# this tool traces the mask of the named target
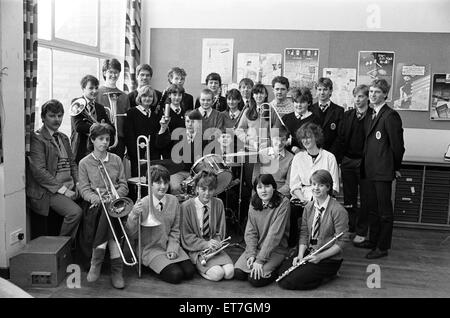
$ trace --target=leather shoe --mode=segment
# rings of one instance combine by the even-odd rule
[[[375,249],[369,252],[366,256],[367,259],[374,259],[383,257],[388,255],[388,251],[386,250],[381,250],[378,248]]]
[[[362,241],[364,242],[355,243],[353,244],[354,246],[360,248],[373,249],[377,246],[375,244],[367,240]]]

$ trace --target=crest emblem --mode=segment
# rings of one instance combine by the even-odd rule
[[[379,140],[381,139],[381,132],[379,131],[377,131],[375,135],[376,139]]]
[[[331,123],[330,128],[332,129],[330,130],[335,130],[336,128],[336,124],[335,123]]]

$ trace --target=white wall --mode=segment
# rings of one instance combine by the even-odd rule
[[[268,29],[301,30],[370,31],[421,32],[450,32],[450,20],[448,15],[450,11],[450,1],[446,0],[325,0],[318,1],[302,0],[155,0],[142,0],[142,57],[144,61],[149,61],[150,53],[150,28],[200,28],[223,29]]]
[[[8,67],[7,76],[2,77],[1,88],[5,110],[5,123],[3,139],[4,163],[0,168],[0,209],[0,252],[0,268],[7,268],[9,257],[15,254],[25,242],[10,245],[10,233],[21,228],[26,235],[26,212],[25,189],[25,166],[24,156],[25,152],[24,137],[24,83],[23,60],[23,6],[22,1],[14,0],[0,0],[0,45],[1,57],[0,62],[2,67]]]

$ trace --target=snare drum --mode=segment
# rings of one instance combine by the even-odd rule
[[[197,160],[193,165],[191,169],[191,174],[196,175],[203,170],[209,170],[214,172],[217,176],[218,185],[217,186],[216,193],[220,193],[224,191],[224,190],[230,183],[232,179],[232,175],[231,168],[226,164],[221,156],[214,154],[209,154]]]

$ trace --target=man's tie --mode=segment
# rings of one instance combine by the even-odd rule
[[[207,111],[205,110],[203,115],[204,119],[207,119]]]
[[[318,209],[318,214],[313,227],[313,233],[312,237],[313,239],[317,239],[319,233],[321,221],[321,217],[323,212],[325,209],[324,207],[320,207],[322,208]]]
[[[209,216],[208,206],[204,204],[203,226],[203,236],[204,238],[208,238],[210,233]]]
[[[55,141],[57,146],[59,147],[57,148],[60,148],[59,135],[59,133],[58,132],[54,132],[53,137],[54,141]]]
[[[376,118],[377,114],[378,113],[374,112],[372,114],[372,120],[374,120]]]
[[[163,209],[163,203],[160,201],[159,203],[160,209],[161,213]]]
[[[327,104],[321,104],[320,107],[322,112],[324,112],[327,106]]]
[[[231,120],[234,120],[235,116],[233,113],[230,115]]]

